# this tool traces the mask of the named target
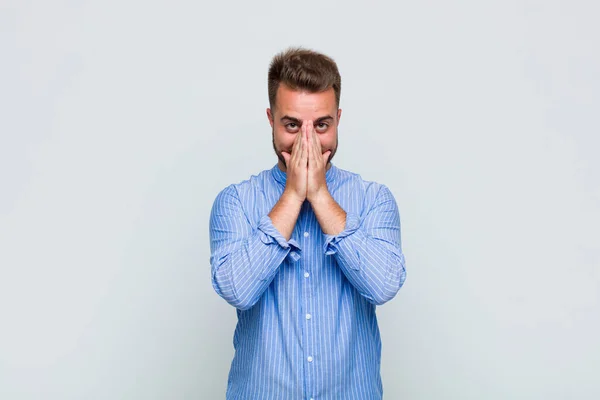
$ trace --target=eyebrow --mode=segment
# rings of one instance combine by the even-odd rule
[[[284,115],[280,120],[282,123],[284,120],[288,120],[293,122],[299,125],[301,125],[301,120],[287,115]],[[327,116],[319,117],[318,119],[314,120],[314,123],[318,123],[322,122],[326,120],[333,120],[333,117],[329,115],[325,115]]]

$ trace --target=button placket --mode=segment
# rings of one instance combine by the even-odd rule
[[[314,384],[314,373],[312,365],[315,357],[313,345],[313,336],[314,334],[312,316],[308,311],[312,310],[312,305],[313,289],[312,280],[307,279],[312,276],[309,270],[312,266],[307,263],[311,258],[309,257],[312,239],[311,241],[310,234],[306,228],[309,226],[309,221],[311,218],[309,211],[309,205],[305,204],[306,208],[302,211],[302,217],[298,220],[302,222],[298,226],[301,237],[304,246],[302,247],[308,250],[303,254],[301,267],[303,272],[304,279],[301,285],[303,297],[303,309],[305,313],[304,333],[304,351],[305,359],[309,367],[305,371],[305,378],[307,382],[307,390],[310,393]]]

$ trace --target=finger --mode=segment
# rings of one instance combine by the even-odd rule
[[[317,155],[321,154],[321,148],[320,141],[318,138],[318,136],[315,129],[314,128],[314,124],[312,127],[312,139],[313,145],[316,151],[315,155]]]
[[[315,127],[313,126],[313,122],[311,119],[309,122],[308,120],[307,133],[307,140],[309,144],[310,148],[310,155],[314,162],[315,157],[317,154],[315,146],[315,140],[314,136],[315,132]]]
[[[311,121],[310,128],[310,135],[311,143],[314,144],[315,142],[315,135],[316,133],[314,127],[314,123],[315,122]]]
[[[300,162],[302,151],[302,135],[301,128],[296,134],[294,142],[294,152],[292,160],[295,166],[299,164]]]
[[[314,130],[314,136],[315,144],[318,150],[318,154],[321,154],[322,148],[321,142],[317,133]]]
[[[298,133],[294,141],[292,149],[292,153],[291,156],[293,160],[296,160],[298,158],[301,148],[301,133]]]
[[[323,154],[322,153],[323,149],[321,145],[321,141],[319,139],[319,135],[317,135],[317,131],[316,131],[313,126],[313,145],[315,156],[315,162],[319,164],[320,167],[322,159]]]
[[[315,151],[314,147],[312,135],[312,120],[307,120],[306,122],[305,120],[306,128],[306,136],[307,146],[309,150],[308,153],[308,162],[311,169],[314,162]]]
[[[306,124],[303,124],[301,134],[302,132],[302,145],[301,160],[301,164],[306,167],[309,154],[309,147],[307,141],[307,133]]]

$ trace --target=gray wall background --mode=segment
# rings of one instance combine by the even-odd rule
[[[208,216],[217,191],[276,164],[267,118],[266,73],[271,56],[288,45],[302,45],[327,53],[338,62],[343,80],[338,166],[390,186],[399,204],[408,279],[396,298],[378,309],[383,345],[382,372],[386,399],[600,399],[600,231],[600,122],[600,53],[599,2],[590,1],[494,1],[332,2],[74,1],[1,1],[0,6],[0,399],[223,399],[231,357],[236,311],[213,292],[210,282]]]

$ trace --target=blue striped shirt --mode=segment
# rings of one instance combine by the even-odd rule
[[[332,164],[326,172],[326,182],[331,195],[346,213],[345,229],[337,235],[324,234],[308,201],[304,202],[290,240],[286,240],[274,226],[268,214],[279,199],[285,187],[286,175],[277,165],[237,184],[231,184],[218,193],[210,214],[211,273],[212,285],[217,294],[237,309],[238,322],[233,337],[234,355],[228,378],[226,396],[227,400],[304,399],[309,400],[382,399],[383,387],[380,374],[381,342],[375,307],[392,299],[406,280],[405,261],[401,246],[400,214],[394,196],[385,185],[363,180],[359,175],[339,168]]]

